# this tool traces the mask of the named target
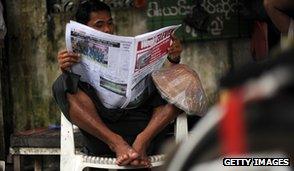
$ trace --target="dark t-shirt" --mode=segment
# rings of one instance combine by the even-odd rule
[[[139,133],[142,132],[149,122],[152,115],[152,112],[155,107],[166,104],[166,101],[161,98],[157,91],[153,91],[149,97],[136,108],[130,109],[109,109],[104,107],[97,96],[96,91],[90,84],[83,82],[79,80],[79,76],[75,74],[66,72],[68,73],[64,73],[57,78],[52,87],[53,91],[54,98],[60,109],[67,118],[70,121],[69,112],[69,103],[66,97],[66,93],[70,93],[72,94],[76,93],[79,89],[86,93],[91,99],[95,105],[98,114],[109,129],[116,133],[120,135],[131,145]],[[88,153],[98,155],[114,155],[108,147],[108,146],[101,141],[95,137],[82,130],[81,131],[84,137],[85,143]],[[155,141],[164,135],[167,130],[164,130],[155,140]],[[152,144],[149,150],[150,154],[153,151]]]

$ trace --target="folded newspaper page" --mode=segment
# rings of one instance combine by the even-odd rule
[[[72,21],[66,25],[66,46],[68,51],[80,54],[81,56],[81,61],[72,67],[71,71],[81,76],[80,80],[90,84],[95,88],[99,98],[105,107],[110,108],[130,108],[135,107],[149,95],[151,85],[150,73],[155,70],[161,68],[168,54],[167,49],[171,44],[171,39],[170,35],[181,25],[168,26],[158,30],[133,37],[129,37],[113,35],[101,32],[82,24]]]

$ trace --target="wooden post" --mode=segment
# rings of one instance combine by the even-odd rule
[[[34,159],[34,171],[41,171],[42,169],[42,156],[35,156]]]
[[[16,171],[20,171],[20,163],[21,165],[20,160],[21,156],[19,155],[14,155],[13,158],[13,170]]]
[[[3,110],[2,99],[2,91],[0,87],[0,95],[1,95],[0,98],[0,160],[5,160],[5,150],[4,135],[3,119],[3,112],[2,108]],[[0,54],[2,57],[2,48],[0,48]],[[2,86],[2,82],[0,79],[0,86],[1,88]],[[0,62],[0,66],[2,66],[2,59]]]
[[[0,112],[0,158],[6,160],[6,157],[9,151],[10,140],[10,136],[13,132],[13,109],[11,95],[10,73],[9,62],[8,57],[6,51],[6,47],[7,41],[6,36],[4,40],[0,40],[0,72],[1,77],[0,84],[0,102],[1,100],[0,107],[1,107]],[[3,14],[4,20],[7,21],[6,16],[6,1],[1,0],[4,9]]]
[[[3,115],[3,110],[2,93],[2,80],[0,80],[0,161],[3,160],[4,162],[5,158],[5,147],[4,136]],[[4,41],[1,37],[0,40],[0,53],[1,59],[2,59],[3,55],[2,54],[4,45]],[[1,60],[0,61],[0,74],[2,77],[2,60]],[[0,31],[0,36],[3,32]]]

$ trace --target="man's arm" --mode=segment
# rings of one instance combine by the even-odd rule
[[[294,9],[294,1],[292,0],[264,0],[264,6],[268,14],[272,21],[282,34],[287,35],[288,33],[289,28],[291,19],[288,15],[283,12],[283,10],[288,9]]]
[[[93,102],[90,98],[86,93],[79,89],[78,89],[76,93],[70,94],[71,93],[66,93],[67,100],[69,104],[68,114],[72,122],[80,128],[84,130],[93,136],[99,139],[108,145],[116,154],[117,158],[117,162],[115,162],[119,165],[126,165],[128,164],[139,156],[137,152],[125,142],[123,138],[119,135],[113,132],[104,124],[99,115]],[[80,57],[78,54],[70,53],[65,50],[59,52],[57,57],[58,61],[59,67],[63,72],[67,70],[74,64],[78,62]],[[63,101],[61,99],[56,101]],[[66,92],[59,92],[64,93]],[[65,91],[61,90],[59,91]]]

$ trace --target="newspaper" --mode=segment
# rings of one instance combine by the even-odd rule
[[[113,35],[101,32],[82,24],[72,21],[66,25],[66,46],[68,51],[80,54],[81,56],[81,61],[73,66],[70,71],[81,76],[80,80],[89,83],[95,88],[99,98],[105,107],[110,108],[129,108],[136,107],[150,92],[150,85],[151,81],[150,77],[150,73],[154,70],[161,68],[168,54],[167,49],[171,44],[171,38],[170,36],[180,25],[169,26],[158,30],[133,37],[129,37]]]

